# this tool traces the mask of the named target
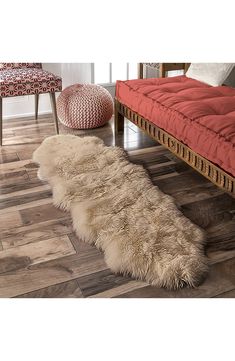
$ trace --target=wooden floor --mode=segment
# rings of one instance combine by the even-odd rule
[[[32,153],[44,138],[54,134],[54,130],[51,116],[39,118],[38,123],[33,118],[8,120],[4,121],[4,145],[0,150],[0,297],[169,297],[235,297],[235,199],[216,187],[147,136],[128,121],[125,125],[125,134],[115,138],[113,134],[113,122],[102,128],[85,132],[79,130],[76,134],[90,134],[99,136],[109,145],[123,146],[128,152],[130,159],[134,162],[143,164],[149,171],[154,184],[158,185],[160,189],[174,197],[179,207],[186,216],[206,230],[207,234],[206,250],[210,261],[210,272],[205,282],[195,290],[187,288],[176,292],[152,287],[143,282],[113,274],[106,266],[102,254],[95,248],[80,241],[73,232],[69,215],[53,207],[50,187],[36,178],[37,167],[31,160]],[[61,133],[72,132],[61,126]]]

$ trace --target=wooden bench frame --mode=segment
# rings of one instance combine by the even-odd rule
[[[150,121],[144,118],[121,103],[115,97],[115,132],[120,133],[124,131],[124,118],[126,118],[136,125],[155,140],[164,146],[179,158],[184,161],[193,168],[223,190],[230,193],[234,196],[235,194],[235,178],[208,160],[195,152],[187,146],[162,129],[158,127]]]
[[[169,71],[182,70],[183,70],[185,74],[191,64],[189,63],[157,63],[155,64],[159,64],[159,77],[165,77]],[[141,79],[143,79],[144,73],[144,67],[145,63],[139,63],[138,66],[138,77]]]

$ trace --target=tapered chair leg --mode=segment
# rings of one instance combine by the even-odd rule
[[[39,98],[39,94],[35,94],[35,120],[39,119],[38,118],[38,112]]]
[[[3,128],[2,121],[2,99],[0,96],[0,146],[2,146],[2,126]]]
[[[55,93],[50,93],[50,97],[52,110],[53,114],[55,129],[57,134],[59,134],[58,118],[57,116],[56,103]]]

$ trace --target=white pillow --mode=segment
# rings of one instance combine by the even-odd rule
[[[210,85],[214,86],[218,86],[222,85],[224,81],[225,81],[232,70],[235,64],[233,63],[191,63],[191,64],[187,72],[186,71],[186,76]]]

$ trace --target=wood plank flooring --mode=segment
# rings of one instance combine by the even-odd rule
[[[113,274],[107,267],[102,253],[95,248],[80,241],[73,232],[69,214],[56,209],[52,204],[51,191],[48,184],[37,179],[37,165],[31,161],[32,154],[44,138],[54,134],[53,119],[49,116],[39,117],[38,123],[32,118],[4,120],[4,145],[0,150],[0,297],[48,297],[91,297],[123,297],[127,298],[138,297],[217,297],[228,298],[235,297],[235,199],[216,187],[142,132],[130,122],[125,122],[125,134],[114,137],[113,120],[104,127],[88,131],[72,131],[60,125],[61,133],[69,133],[81,135],[95,135],[101,137],[107,145],[116,145],[126,148],[131,161],[143,165],[147,168],[152,180],[160,189],[174,197],[178,206],[186,216],[206,230],[207,236],[206,250],[210,263],[210,272],[205,282],[195,289],[186,288],[178,291],[169,291],[150,286],[144,282]]]

